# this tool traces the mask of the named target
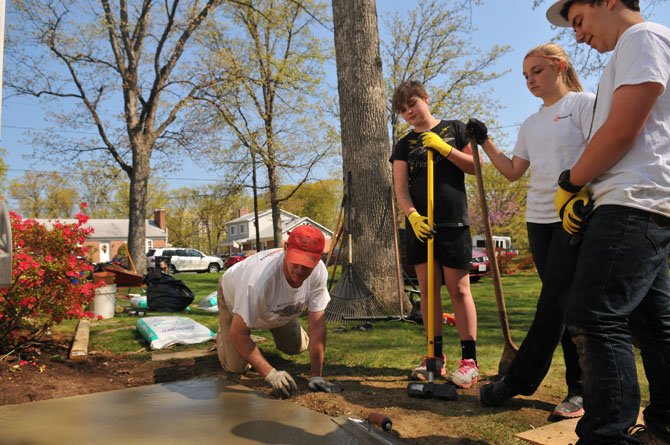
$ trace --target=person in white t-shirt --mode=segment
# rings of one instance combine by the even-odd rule
[[[310,363],[309,388],[315,391],[338,392],[340,387],[325,380],[322,375],[326,338],[325,310],[330,298],[327,288],[327,270],[321,259],[325,243],[323,232],[312,226],[301,225],[291,231],[284,247],[259,252],[236,264],[226,271],[220,279],[217,293],[220,327],[217,337],[217,353],[223,369],[232,373],[244,373],[252,366],[278,394],[288,397],[298,388],[289,372],[275,369],[266,359],[251,338],[251,329],[269,329],[279,350],[288,354],[297,354],[309,349]],[[299,317],[306,309],[308,313],[308,333],[300,326]]]
[[[601,53],[612,52],[600,80],[594,114],[593,134],[580,158],[559,176],[555,205],[568,231],[580,230],[585,221],[584,215],[574,211],[575,207],[588,206],[590,188],[594,209],[589,215],[568,303],[567,326],[577,347],[584,376],[585,414],[577,425],[578,444],[670,444],[670,276],[668,264],[670,253],[670,51],[670,28],[646,21],[640,14],[639,0],[562,0],[553,3],[547,12],[547,18],[554,25],[573,28],[578,43],[584,43]],[[639,349],[649,387],[649,404],[643,411],[645,425],[635,425],[641,401],[633,342]]]
[[[585,148],[591,122],[595,95],[584,91],[573,66],[563,48],[554,43],[547,43],[530,50],[523,60],[523,74],[530,92],[543,101],[540,110],[527,118],[521,126],[511,159],[500,150],[488,136],[486,125],[476,119],[471,119],[465,130],[476,138],[496,168],[510,181],[517,181],[530,167],[530,181],[527,195],[526,216],[529,244],[542,284],[534,318],[520,349],[503,379],[480,387],[477,395],[483,404],[496,407],[517,394],[530,395],[536,391],[549,370],[556,347],[561,342],[566,369],[567,396],[551,413],[555,419],[578,417],[584,414],[582,375],[575,346],[565,328],[565,321],[568,293],[574,273],[579,247],[563,229],[561,221],[555,213],[553,200],[558,174],[573,164]]]

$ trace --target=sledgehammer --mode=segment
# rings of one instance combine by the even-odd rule
[[[427,277],[428,289],[427,302],[428,308],[426,328],[427,326],[428,349],[426,364],[426,370],[428,374],[428,382],[413,382],[408,385],[407,390],[408,394],[412,397],[427,398],[434,398],[448,400],[457,400],[458,396],[455,387],[451,385],[438,385],[433,382],[434,376],[437,372],[437,359],[434,352],[434,337],[435,333],[434,308],[434,240],[431,236],[427,241]],[[427,217],[429,227],[433,228],[434,224],[434,174],[433,151],[427,148]]]

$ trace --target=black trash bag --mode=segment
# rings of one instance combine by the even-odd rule
[[[147,305],[150,310],[161,312],[183,312],[194,300],[194,294],[182,281],[175,278],[158,270],[154,270],[146,274],[144,281],[147,286]]]

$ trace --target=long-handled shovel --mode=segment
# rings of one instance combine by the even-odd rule
[[[486,244],[487,254],[490,258],[493,278],[494,290],[498,311],[499,318],[505,343],[498,370],[499,375],[505,375],[518,350],[511,337],[509,327],[505,302],[502,287],[499,268],[492,238],[492,233],[488,209],[486,200],[478,148],[476,140],[472,139],[470,143],[472,149],[477,183],[478,196],[482,212],[482,217],[485,229]]]
[[[435,331],[434,312],[434,240],[431,236],[427,241],[427,286],[428,290],[427,301],[428,309],[427,319],[427,329],[428,345],[427,352],[426,367],[428,378],[428,382],[413,382],[408,385],[407,390],[409,395],[413,397],[445,399],[446,400],[457,400],[458,396],[455,387],[451,385],[439,385],[434,383],[434,376],[437,371],[437,359],[434,352],[434,335]],[[433,150],[427,149],[427,212],[428,226],[432,228],[434,224],[434,175]]]

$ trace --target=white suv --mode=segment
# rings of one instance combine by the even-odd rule
[[[206,272],[215,273],[220,271],[223,267],[223,261],[220,257],[206,255],[195,249],[172,247],[174,248],[164,248],[150,249],[147,253],[147,268],[156,268],[156,257],[167,257],[170,261],[170,273],[185,272],[185,271]]]

